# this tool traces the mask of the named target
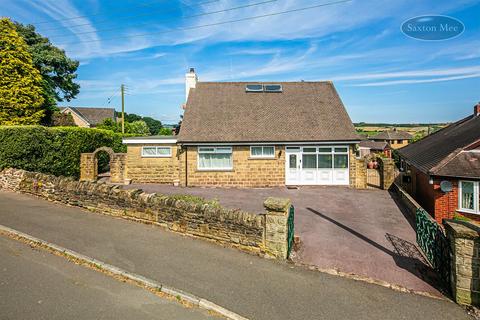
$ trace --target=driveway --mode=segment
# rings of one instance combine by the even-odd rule
[[[435,274],[428,266],[416,245],[415,234],[412,224],[397,204],[395,195],[383,190],[359,190],[342,187],[302,187],[298,189],[277,188],[265,189],[242,189],[198,188],[194,187],[184,188],[167,185],[145,184],[132,184],[125,188],[139,188],[149,192],[156,192],[166,194],[191,194],[210,199],[217,199],[223,206],[258,213],[263,212],[262,202],[269,196],[290,198],[295,207],[295,234],[301,238],[301,247],[295,254],[295,260],[324,269],[336,269],[340,271],[361,275],[399,285],[414,290],[440,295]]]

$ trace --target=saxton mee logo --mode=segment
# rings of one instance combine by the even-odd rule
[[[423,15],[425,16],[420,16],[409,19],[404,22],[401,27],[401,31],[406,35],[412,38],[421,40],[432,41],[445,40],[454,38],[460,35],[464,32],[465,27],[463,23],[457,19],[451,17],[439,15]]]

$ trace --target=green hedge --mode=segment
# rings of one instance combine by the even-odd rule
[[[105,146],[110,147],[116,152],[126,152],[126,146],[122,144],[122,135],[105,130],[73,127],[53,127],[31,126],[0,126],[0,170],[10,167],[62,176],[67,176],[78,178],[80,173],[80,153],[92,152],[99,147]]]

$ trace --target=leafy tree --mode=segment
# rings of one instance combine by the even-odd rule
[[[133,113],[127,114],[126,112],[125,117],[125,121],[131,123],[135,122],[136,121],[142,121],[146,123],[149,129],[150,136],[151,135],[158,135],[160,131],[160,130],[163,126],[161,122],[161,121],[154,119],[150,117],[143,117]],[[121,119],[121,114],[119,116]]]
[[[121,124],[120,124],[109,118],[106,118],[101,124],[97,125],[97,128],[101,129],[108,130],[115,132],[121,132]]]
[[[125,121],[130,122],[138,121],[142,120],[142,117],[138,115],[134,114],[127,114],[126,112],[125,117]]]
[[[73,117],[70,113],[62,113],[56,110],[52,116],[51,126],[76,126]]]
[[[17,32],[13,23],[7,17],[0,19],[0,125],[37,124],[41,121],[44,116],[44,111],[42,107],[44,100],[42,96],[42,79],[40,74],[33,64],[31,55],[28,51],[28,47],[24,40]]]
[[[150,131],[148,126],[145,122],[145,121],[140,120],[138,121],[134,121],[130,123],[128,122],[125,123],[125,133],[126,133],[144,136],[150,135]]]
[[[77,76],[76,72],[80,62],[71,59],[66,56],[65,51],[52,45],[48,38],[42,36],[35,31],[35,27],[31,25],[26,25],[16,22],[14,24],[17,31],[24,39],[28,47],[28,49],[33,59],[33,63],[35,67],[40,73],[42,78],[43,98],[44,98],[43,107],[46,111],[46,116],[44,120],[44,124],[49,124],[54,111],[56,111],[56,103],[62,101],[69,101],[77,96],[80,88],[79,84],[74,82]]]
[[[163,127],[161,121],[154,119],[150,117],[143,117],[142,119],[147,125],[149,129],[151,135],[156,135],[160,134],[160,131]]]
[[[125,134],[131,134],[141,136],[146,136],[150,135],[150,130],[145,122],[140,120],[141,121],[125,122]],[[99,129],[109,130],[117,133],[121,133],[121,127],[122,129],[121,123],[116,122],[111,119],[105,119],[101,124],[96,127]]]
[[[160,135],[164,135],[169,136],[167,135],[172,135],[173,133],[171,128],[167,128],[163,127],[165,128],[161,128],[158,134]]]

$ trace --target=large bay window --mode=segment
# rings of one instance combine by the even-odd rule
[[[229,170],[233,169],[232,152],[232,147],[198,147],[198,170]]]
[[[480,182],[476,181],[460,181],[459,186],[459,196],[458,194],[459,202],[459,210],[470,213],[475,213],[480,214]]]

